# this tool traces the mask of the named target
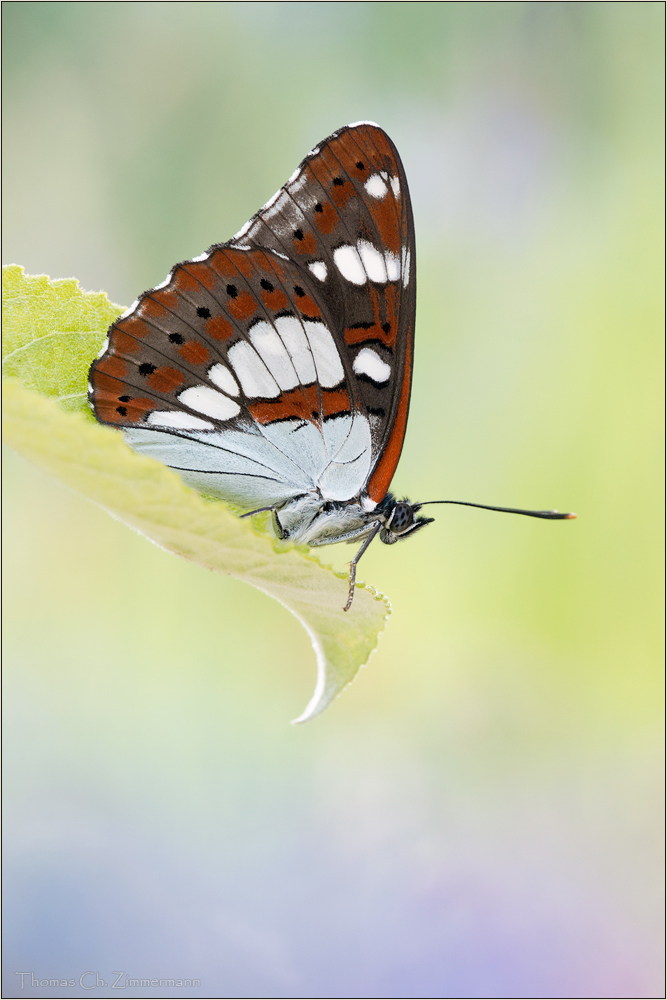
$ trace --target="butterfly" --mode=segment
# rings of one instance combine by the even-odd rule
[[[405,438],[412,380],[415,319],[415,241],[413,215],[405,172],[394,143],[375,122],[356,122],[333,133],[310,152],[283,186],[233,238],[173,267],[163,282],[144,292],[111,326],[105,347],[90,369],[89,400],[98,421],[122,429],[129,446],[174,468],[188,485],[233,504],[246,517],[269,510],[278,537],[310,546],[363,541],[351,564],[346,612],[352,604],[357,563],[376,535],[387,545],[409,537],[434,520],[418,513],[425,504],[396,499],[389,491]],[[488,508],[551,518],[572,517],[558,512]]]

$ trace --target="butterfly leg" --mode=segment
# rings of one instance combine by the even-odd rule
[[[382,526],[381,522],[377,521],[375,525],[370,533],[353,559],[350,563],[349,590],[348,600],[343,610],[348,611],[351,607],[354,595],[355,582],[356,578],[356,567],[360,559]]]
[[[283,528],[279,520],[277,510],[275,506],[269,506],[261,508],[240,515],[240,520],[263,512],[272,512],[274,516],[275,526],[280,540],[284,540],[288,537],[288,533]]]

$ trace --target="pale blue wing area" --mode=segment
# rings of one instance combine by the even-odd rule
[[[279,504],[300,495],[319,492],[324,499],[342,501],[358,496],[363,489],[369,472],[372,454],[370,428],[366,417],[349,414],[326,421],[322,429],[309,422],[284,421],[266,425],[261,433],[254,430],[181,431],[177,433],[145,429],[130,429],[125,432],[126,441],[135,451],[156,459],[176,470],[188,485],[248,509]]]
[[[176,470],[187,484],[200,491],[223,499],[248,509],[279,504],[294,496],[312,491],[315,487],[312,478],[262,435],[233,430],[209,432],[172,433],[140,429],[125,431],[126,442],[137,452],[154,458]]]
[[[371,431],[368,419],[358,414],[354,414],[325,422],[323,429],[327,452],[331,457],[322,470],[318,479],[318,486],[324,498],[340,501],[348,500],[359,495],[365,488],[370,473],[372,453]]]

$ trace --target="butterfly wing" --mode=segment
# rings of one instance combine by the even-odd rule
[[[340,130],[311,152],[277,195],[231,240],[174,267],[163,284],[146,292],[111,326],[108,345],[91,369],[90,399],[98,420],[125,429],[129,444],[177,469],[192,485],[248,507],[275,504],[318,488],[328,499],[347,500],[366,490],[377,503],[384,496],[400,455],[408,410],[414,325],[414,235],[407,185],[397,152],[384,132],[376,126],[361,124]]]

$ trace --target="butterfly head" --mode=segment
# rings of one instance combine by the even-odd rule
[[[384,517],[384,523],[380,533],[381,540],[387,544],[392,544],[399,540],[408,536],[433,521],[433,518],[419,517],[417,513],[422,505],[412,504],[406,499],[398,501],[390,494],[388,494],[379,506]]]

